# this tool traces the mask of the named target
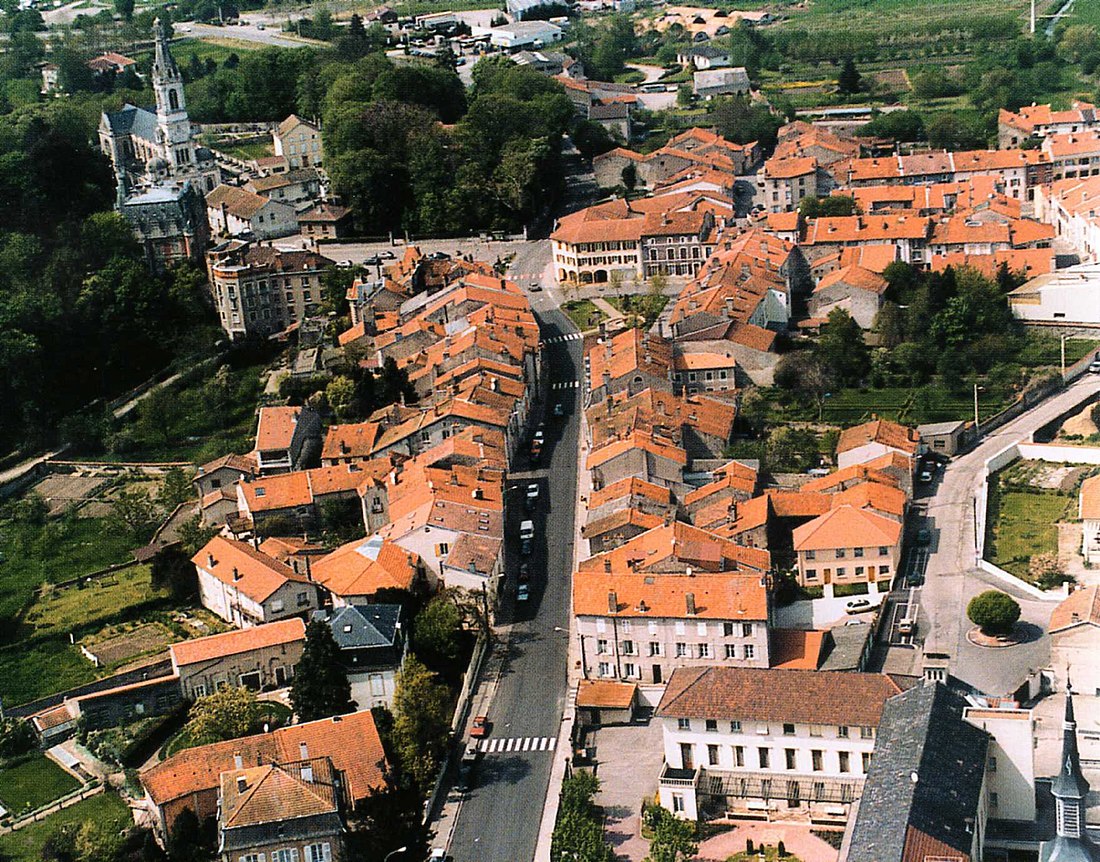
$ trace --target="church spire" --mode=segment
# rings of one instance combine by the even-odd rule
[[[167,25],[158,17],[154,22],[155,50],[154,62],[152,71],[154,83],[161,82],[175,82],[181,80],[181,74],[169,50],[168,43]]]

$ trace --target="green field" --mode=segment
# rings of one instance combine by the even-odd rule
[[[250,142],[232,142],[225,141],[211,143],[212,148],[244,161],[267,157],[274,155],[274,146],[269,142],[254,141]]]
[[[1026,492],[1002,489],[995,478],[991,478],[989,488],[985,557],[988,561],[1021,578],[1028,580],[1028,564],[1033,555],[1044,553],[1057,554],[1058,542],[1057,522],[1074,516],[1075,497],[1053,491]]]
[[[822,417],[825,422],[845,426],[854,425],[868,420],[874,415],[912,425],[934,422],[973,419],[973,399],[965,394],[949,394],[933,386],[915,389],[903,387],[875,389],[844,389],[832,394],[825,401]],[[1007,406],[1009,399],[984,392],[979,400],[979,416],[984,421]]]
[[[67,632],[105,621],[130,607],[163,598],[164,594],[153,591],[149,566],[137,565],[88,582],[86,586],[44,591],[24,616],[25,634],[35,636]]]
[[[38,755],[29,760],[7,769],[0,769],[0,804],[9,811],[15,813],[36,809],[77,789],[82,785],[74,777],[43,755]]]
[[[239,56],[256,50],[259,46],[255,43],[233,38],[230,30],[225,38],[213,37],[209,39],[185,38],[173,41],[171,45],[172,54],[181,66],[188,63],[192,54],[196,55],[199,61],[204,63],[206,59],[213,59],[220,67],[230,55],[235,53]],[[132,55],[138,60],[150,56],[151,52],[145,51]]]
[[[606,314],[601,311],[589,300],[573,300],[563,304],[562,309],[582,332],[594,327],[607,318]]]
[[[68,825],[79,825],[86,822],[104,823],[117,822],[122,829],[130,820],[130,811],[126,804],[113,792],[108,790],[80,802],[20,830],[0,836],[0,856],[15,862],[39,862],[42,856],[42,849],[48,837],[61,827]]]

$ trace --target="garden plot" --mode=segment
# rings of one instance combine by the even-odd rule
[[[115,627],[106,630],[100,635],[82,642],[82,649],[85,654],[97,662],[97,666],[115,667],[139,657],[161,652],[178,639],[172,632],[160,623],[150,622],[125,630]]]
[[[33,487],[32,492],[41,495],[48,503],[50,517],[59,515],[71,506],[80,506],[97,498],[98,493],[111,483],[112,479],[99,475],[63,474],[50,474]]]

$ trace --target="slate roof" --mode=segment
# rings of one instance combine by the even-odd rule
[[[387,647],[393,645],[400,620],[401,606],[396,604],[372,604],[368,605],[349,605],[335,608],[331,611],[315,611],[312,618],[329,623],[334,639],[341,649],[377,647]]]
[[[963,719],[966,700],[939,683],[923,683],[885,703],[873,755],[852,832],[848,862],[918,862],[928,856],[950,856],[964,861],[971,857],[973,823],[980,802],[989,736]]]
[[[105,113],[103,116],[109,129],[116,134],[123,135],[132,135],[147,141],[156,141],[157,117],[155,108],[138,107],[128,103],[120,111]]]

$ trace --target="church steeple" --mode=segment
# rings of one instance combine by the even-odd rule
[[[1086,797],[1089,791],[1089,785],[1081,771],[1076,734],[1076,727],[1071,688],[1067,679],[1062,748],[1059,774],[1052,779],[1051,790],[1056,806],[1056,835],[1055,840],[1041,844],[1039,857],[1042,862],[1090,862],[1098,857],[1097,849],[1088,836],[1085,826]]]
[[[152,71],[152,81],[156,99],[157,135],[161,158],[167,162],[172,173],[190,170],[195,163],[195,147],[192,137],[191,125],[186,110],[183,78],[169,48],[167,27],[159,18],[154,23],[155,53]]]
[[[154,83],[183,80],[181,74],[168,48],[167,26],[158,17],[154,22],[155,52],[152,72]]]

